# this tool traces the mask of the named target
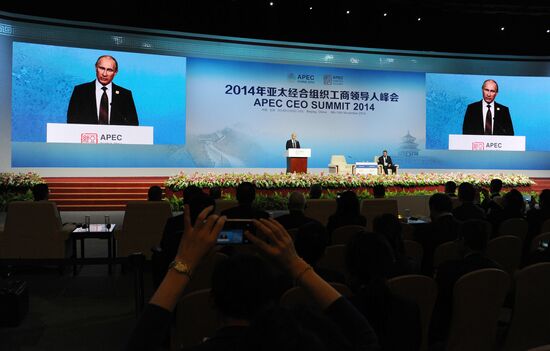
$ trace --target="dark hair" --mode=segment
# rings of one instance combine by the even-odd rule
[[[212,199],[216,200],[221,198],[222,192],[220,187],[211,187],[209,190],[209,194]]]
[[[255,185],[250,182],[242,182],[237,186],[236,193],[236,197],[240,205],[241,204],[252,204],[255,198]]]
[[[490,232],[491,226],[489,222],[477,219],[473,219],[462,222],[460,231],[464,246],[478,252],[483,252],[486,250]]]
[[[338,195],[337,200],[337,208],[336,212],[340,214],[356,215],[360,215],[360,205],[359,200],[355,192],[349,190],[342,193]]]
[[[392,247],[395,253],[399,253],[401,255],[405,255],[404,244],[402,234],[402,229],[401,224],[397,216],[390,214],[382,214],[382,215],[375,217],[373,221],[373,231],[384,235],[388,242]]]
[[[436,193],[431,196],[429,200],[429,205],[430,211],[445,212],[451,212],[452,210],[452,202],[451,198],[447,195],[443,193]]]
[[[47,200],[49,195],[49,188],[47,184],[45,183],[41,183],[43,184],[37,184],[33,186],[32,191],[34,201],[40,201]]]
[[[384,198],[385,196],[385,188],[383,184],[375,184],[373,188],[373,196],[376,198]]]
[[[453,181],[447,181],[445,184],[445,188],[444,192],[448,194],[454,194],[456,190],[457,186],[457,184]]]
[[[328,233],[325,227],[321,223],[314,221],[316,222],[310,222],[303,225],[298,228],[298,232],[294,239],[294,243],[297,254],[313,267],[321,259],[324,254],[328,241]]]
[[[539,196],[539,204],[541,208],[545,208],[549,206],[550,206],[550,189],[545,189],[543,190],[542,190]]]
[[[360,231],[353,235],[346,246],[346,265],[349,273],[353,278],[358,280],[360,283],[367,284],[372,281],[381,280],[385,280],[392,271],[395,260],[394,254],[390,245],[382,234],[364,231]]]
[[[475,198],[475,190],[474,186],[470,183],[466,182],[462,182],[464,183],[461,183],[458,189],[458,196],[461,201],[473,202]]]
[[[154,185],[150,187],[148,191],[148,201],[161,201],[163,192],[161,187],[156,185]]]
[[[513,189],[506,193],[503,197],[503,208],[509,213],[522,214],[525,209],[525,203],[522,195],[517,189]]]
[[[184,188],[182,192],[183,194],[183,203],[185,204],[189,204],[193,197],[198,194],[203,193],[201,189],[198,187],[194,185],[190,185],[185,188]]]
[[[215,207],[215,201],[209,196],[205,192],[200,191],[199,193],[194,194],[191,198],[188,203],[190,211],[190,215],[191,223],[194,224],[198,216],[206,207],[213,206]],[[211,213],[215,210],[213,209]]]
[[[312,199],[317,199],[321,198],[323,188],[322,187],[320,184],[315,184],[311,185],[309,193],[309,198]]]
[[[251,320],[264,308],[274,301],[274,279],[273,274],[270,268],[264,260],[257,256],[241,254],[238,254],[218,263],[215,267],[212,277],[212,283],[211,294],[216,309],[226,316],[241,319]]]
[[[490,189],[491,193],[495,193],[500,192],[503,186],[503,184],[502,180],[498,179],[492,179],[490,183]]]

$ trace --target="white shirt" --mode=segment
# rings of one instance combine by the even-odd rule
[[[495,107],[494,101],[489,104],[484,100],[482,101],[483,119],[483,129],[485,129],[486,118],[488,109],[487,105],[490,105],[491,114],[493,118],[491,122],[491,128],[492,126],[491,134],[493,134],[494,127]]]
[[[101,98],[103,94],[103,90],[102,89],[103,85],[96,79],[96,106],[98,119],[99,121],[99,113]],[[106,92],[108,99],[108,123],[110,124],[111,107],[112,97],[112,82],[105,86],[107,88]]]

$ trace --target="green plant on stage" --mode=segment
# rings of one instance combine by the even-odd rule
[[[8,204],[13,201],[25,201],[32,200],[33,196],[31,190],[26,190],[28,191],[20,192],[11,192],[13,191],[4,192],[0,193],[0,212],[7,211]]]
[[[165,201],[169,201],[168,202],[170,205],[172,212],[176,212],[183,211],[183,198],[175,195],[173,195],[170,197],[165,198]]]

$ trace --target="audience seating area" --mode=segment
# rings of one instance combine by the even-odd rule
[[[440,293],[436,269],[446,262],[464,260],[465,247],[461,237],[431,246],[419,234],[431,225],[428,216],[430,212],[429,196],[360,200],[359,213],[366,218],[366,226],[354,224],[342,225],[330,233],[331,242],[324,244],[323,253],[315,264],[311,263],[315,270],[332,272],[341,275],[348,283],[328,281],[342,296],[353,297],[356,290],[352,290],[351,271],[346,263],[350,242],[357,235],[372,235],[374,218],[389,214],[396,220],[401,213],[420,215],[427,218],[425,223],[413,224],[399,220],[397,240],[405,259],[420,266],[428,254],[436,276],[418,271],[387,276],[385,285],[393,295],[417,304],[422,333],[420,350],[464,350],[544,350],[544,345],[550,344],[550,262],[527,265],[525,256],[541,251],[540,242],[550,239],[550,221],[542,221],[539,232],[530,234],[530,225],[526,218],[502,218],[501,223],[492,223],[498,231],[494,231],[483,254],[501,267],[474,270],[459,277],[452,290],[452,311],[448,336],[444,345],[431,345],[430,332],[433,312]],[[0,259],[67,259],[72,252],[70,234],[75,226],[63,226],[55,204],[50,201],[36,202],[10,202],[4,230],[0,234]],[[233,247],[218,247],[217,251],[211,252],[193,272],[193,277],[176,309],[173,327],[170,332],[170,341],[173,349],[192,347],[211,335],[222,325],[211,299],[211,277],[217,264],[222,264],[236,252],[256,254],[253,246],[242,245]],[[167,201],[129,201],[126,207],[122,227],[115,232],[118,257],[124,257],[139,251],[151,259],[151,249],[159,245],[167,220],[173,215]],[[308,200],[303,215],[320,222],[325,227],[339,206],[335,199]],[[286,292],[282,290],[278,300],[281,307],[312,306],[312,301],[302,288],[291,284]],[[216,213],[238,205],[236,201],[216,200]],[[287,229],[294,241],[302,233],[297,228]],[[154,269],[156,285],[163,279],[164,271]],[[397,263],[399,256],[398,249],[392,246],[393,258]],[[510,315],[510,319],[503,319],[503,311]],[[388,245],[397,245],[387,236]]]

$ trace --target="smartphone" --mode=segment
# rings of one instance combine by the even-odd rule
[[[548,239],[544,240],[541,240],[539,246],[540,249],[543,250],[547,250],[549,245],[550,240]]]
[[[254,226],[251,219],[227,219],[222,230],[218,235],[217,240],[217,245],[231,245],[248,244],[249,242],[243,233],[246,231],[254,232]]]

